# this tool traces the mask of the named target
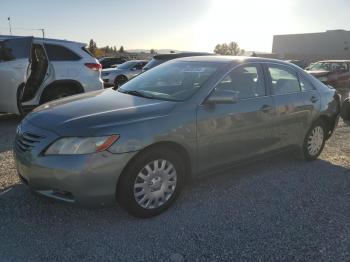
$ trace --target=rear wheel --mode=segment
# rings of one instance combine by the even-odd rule
[[[128,81],[127,77],[123,75],[119,75],[121,76],[117,76],[114,83],[115,85],[116,90],[118,87],[122,85]]]
[[[157,148],[144,152],[131,162],[121,177],[117,189],[117,195],[119,203],[132,215],[136,217],[145,218],[156,216],[166,210],[175,200],[178,196],[184,183],[185,171],[181,156],[167,148]]]
[[[305,160],[311,161],[317,159],[318,157],[321,153],[324,147],[326,139],[327,130],[324,123],[321,121],[317,121],[310,129],[305,137],[302,148],[302,155]]]

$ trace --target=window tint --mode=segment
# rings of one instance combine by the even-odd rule
[[[268,70],[270,74],[271,78],[271,84],[273,92],[276,95],[293,93],[301,91],[300,90],[300,88],[299,81],[295,73],[287,69],[279,67],[276,67],[270,66]]]
[[[45,44],[45,48],[49,59],[51,61],[76,61],[81,59],[81,57],[72,51],[62,46],[50,44]]]
[[[90,56],[94,58],[96,57],[86,48],[88,47],[82,47],[82,50],[88,54]]]
[[[311,83],[306,79],[304,79],[306,78],[301,76],[299,77],[300,87],[302,91],[308,91],[315,90],[315,89]]]
[[[155,99],[177,101],[184,101],[188,99],[204,85],[207,80],[225,64],[218,63],[196,62],[177,61],[172,63],[161,65],[134,78],[129,81],[120,88],[119,87],[119,92],[124,92],[137,91],[144,95]]]
[[[243,99],[257,97],[265,95],[265,90],[263,82],[263,79],[257,66],[250,65],[248,66],[243,66],[235,69],[221,81],[217,87],[217,89],[223,89],[233,91],[238,93],[239,98]]]
[[[0,41],[0,61],[11,61],[17,59],[25,58],[29,58],[31,45],[32,41],[32,38],[16,38],[14,39],[10,39],[2,41]]]
[[[138,70],[140,70],[144,67],[145,63],[143,62],[139,62],[141,63],[136,64],[134,68]]]

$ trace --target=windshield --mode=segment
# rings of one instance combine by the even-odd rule
[[[137,64],[137,63],[133,61],[129,61],[127,62],[126,62],[120,65],[118,65],[118,69],[129,69],[133,67],[133,66]]]
[[[318,62],[309,66],[308,70],[313,71],[332,71],[332,72],[340,70],[343,71],[347,71],[347,65],[346,63],[338,62]]]
[[[197,90],[201,88],[206,81],[217,71],[222,64],[220,63],[211,63],[179,61],[171,63],[167,63],[146,72],[126,83],[119,90],[120,92],[131,93],[137,91],[138,95],[142,94],[146,97],[162,100],[179,101],[184,101],[190,98]]]

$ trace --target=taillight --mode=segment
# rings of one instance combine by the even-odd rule
[[[98,63],[85,63],[85,66],[94,71],[101,71],[102,69],[102,65]]]

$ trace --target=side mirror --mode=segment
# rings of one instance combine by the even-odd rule
[[[227,90],[214,90],[214,92],[206,99],[205,103],[208,104],[233,104],[238,102],[239,101],[238,92]]]
[[[135,67],[131,68],[131,71],[136,71],[137,69],[138,68]]]

